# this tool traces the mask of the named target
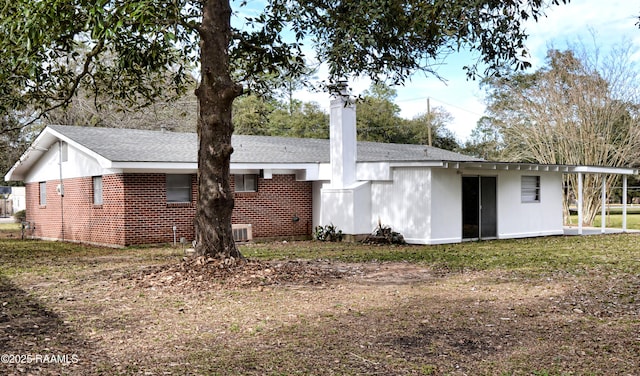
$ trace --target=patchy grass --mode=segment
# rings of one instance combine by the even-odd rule
[[[356,244],[303,242],[252,244],[241,247],[246,256],[274,266],[266,269],[250,269],[247,278],[264,277],[265,285],[222,284],[218,279],[207,282],[205,273],[188,277],[198,281],[197,290],[179,273],[168,274],[181,260],[180,252],[171,248],[112,249],[42,241],[0,240],[0,349],[9,354],[71,354],[67,363],[0,364],[0,374],[89,375],[455,375],[635,375],[640,366],[640,235],[624,235],[564,237],[484,242],[429,247],[365,246]],[[295,265],[335,270],[319,280],[294,279],[286,283],[267,283],[266,276],[295,259]]]
[[[476,242],[431,246],[364,246],[352,243],[332,243],[304,242],[294,245],[273,243],[251,244],[244,247],[242,252],[249,257],[263,259],[326,259],[349,262],[411,262],[424,264],[436,270],[461,272],[468,271],[481,271],[497,269],[522,272],[543,273],[553,270],[578,271],[590,268],[623,268],[633,272],[640,272],[637,253],[629,249],[637,248],[634,242],[640,237],[625,235],[570,237],[556,237]]]

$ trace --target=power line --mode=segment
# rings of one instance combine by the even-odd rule
[[[421,96],[423,97],[418,97],[402,100],[396,102],[399,103],[403,103],[424,100],[429,99],[429,98],[438,102],[444,105],[452,107],[480,117],[485,116],[484,114],[481,114],[463,107],[450,103],[444,101],[440,99],[436,98],[432,96]]]

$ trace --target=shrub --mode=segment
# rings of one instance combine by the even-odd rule
[[[322,226],[315,226],[313,236],[315,240],[335,242],[342,241],[343,237],[342,231],[337,229],[337,227],[332,224],[328,225]]]
[[[378,223],[378,227],[365,239],[364,243],[375,244],[405,244],[405,241],[403,235],[399,233],[392,230],[390,226],[383,226],[379,219]]]
[[[20,223],[26,220],[26,210],[21,210],[19,211],[14,213],[13,217],[17,223]]]

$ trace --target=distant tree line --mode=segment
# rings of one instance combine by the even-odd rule
[[[405,119],[400,116],[400,108],[394,101],[397,94],[396,89],[380,84],[374,84],[357,99],[357,132],[359,140],[392,143],[419,144],[428,145],[430,131],[433,146],[449,150],[458,150],[460,146],[454,134],[447,127],[453,120],[453,116],[441,107],[436,107],[429,113],[423,113],[411,119]],[[329,138],[329,116],[317,102],[304,102],[294,99],[286,101],[274,98],[259,97],[255,95],[240,97],[234,104],[233,113],[235,132],[241,134],[318,138]]]

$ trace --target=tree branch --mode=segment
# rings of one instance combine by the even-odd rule
[[[100,39],[91,51],[86,54],[86,59],[83,65],[83,69],[75,78],[72,82],[72,84],[67,90],[67,94],[61,98],[59,103],[50,107],[46,108],[39,113],[38,116],[27,122],[22,126],[28,126],[39,120],[45,115],[50,112],[61,107],[68,105],[76,92],[83,78],[90,74],[91,69],[91,65],[95,57],[101,53],[104,49],[104,39]]]

